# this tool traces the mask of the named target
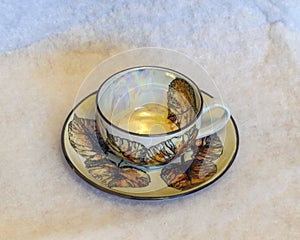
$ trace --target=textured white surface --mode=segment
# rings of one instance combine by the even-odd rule
[[[119,1],[103,3],[91,1],[76,1],[0,1],[0,30],[1,40],[0,71],[0,119],[1,138],[0,185],[1,191],[0,214],[0,239],[226,239],[300,239],[300,192],[299,185],[300,165],[299,161],[300,153],[300,60],[299,1],[200,1]],[[240,130],[240,149],[236,160],[231,169],[217,182],[208,188],[189,196],[169,201],[145,202],[125,200],[98,191],[73,174],[66,163],[60,149],[60,133],[63,122],[73,103],[76,93],[85,77],[99,62],[120,51],[143,46],[167,47],[178,50],[191,56],[206,68],[222,92],[223,97],[231,108]]]

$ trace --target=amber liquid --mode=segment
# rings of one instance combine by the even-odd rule
[[[179,129],[173,122],[168,119],[168,108],[156,103],[151,103],[142,106],[133,110],[121,113],[114,117],[114,123],[119,127],[128,131],[137,133],[142,134],[161,134],[173,131]]]

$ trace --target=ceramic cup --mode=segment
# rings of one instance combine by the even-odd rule
[[[112,152],[121,157],[128,162],[135,165],[147,167],[161,166],[166,164],[182,155],[192,144],[196,138],[207,136],[220,130],[225,126],[230,117],[230,111],[221,101],[215,100],[209,103],[204,104],[200,89],[192,80],[180,73],[173,70],[159,67],[150,67],[138,67],[124,70],[108,78],[100,87],[97,93],[96,102],[96,124],[102,137]],[[214,110],[221,111],[223,113],[216,115]]]

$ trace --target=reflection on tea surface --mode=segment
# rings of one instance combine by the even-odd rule
[[[140,99],[134,95],[136,95],[145,101],[146,97],[150,95],[150,89],[152,90],[152,95],[155,96],[155,102],[148,102],[136,107],[124,110],[120,107],[115,112],[119,111],[117,114],[113,114],[110,120],[112,122],[119,127],[127,131],[142,134],[163,134],[177,130],[189,124],[195,117],[198,110],[197,107],[197,101],[194,89],[185,79],[176,78],[170,82],[167,91],[157,90],[160,88],[149,88],[147,85],[147,90],[140,88],[145,91],[141,93],[135,89],[131,93],[133,99]],[[166,103],[161,99],[167,99]],[[119,101],[122,105],[125,101]],[[161,104],[157,102],[161,100]]]
[[[168,119],[168,108],[159,104],[155,103],[149,103],[135,109],[119,113],[117,116],[113,116],[115,124],[119,127],[125,130],[141,134],[161,134],[174,131],[178,129],[178,128],[172,121]]]

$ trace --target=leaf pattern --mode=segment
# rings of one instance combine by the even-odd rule
[[[148,148],[146,148],[143,144],[113,135],[107,131],[106,132],[107,137],[106,141],[109,146],[114,150],[116,154],[133,164],[141,166],[156,166],[168,164],[172,160],[188,149],[191,143],[195,140],[198,133],[198,130],[195,124],[191,129],[183,134],[161,142]],[[179,129],[185,126],[194,120],[197,108],[195,93],[193,88],[186,80],[177,78],[170,83],[167,95],[168,105],[168,119],[178,126]]]
[[[186,151],[188,148],[191,142],[195,141],[198,131],[196,127],[194,125],[189,131],[184,134],[170,139],[150,147],[147,152],[146,158],[148,158],[146,160],[149,165],[156,165],[167,164],[177,156]]]
[[[134,164],[141,165],[145,165],[146,163],[146,156],[147,150],[145,146],[137,142],[128,140],[128,139],[118,137],[111,134],[107,131],[107,144],[108,144],[118,153],[120,157],[125,157],[129,160]]]
[[[209,136],[199,139],[196,140],[194,145],[191,148],[193,152],[192,158],[195,159],[200,160],[213,161],[219,158],[223,152],[223,148],[222,143],[217,134],[213,134]]]
[[[100,160],[105,158],[106,154],[103,149],[103,141],[96,126],[95,120],[80,118],[75,114],[74,115],[73,120],[69,123],[68,128],[69,137],[70,143],[76,152],[87,159],[92,160]]]
[[[176,78],[170,83],[167,95],[168,105],[168,117],[179,129],[182,128],[188,124],[194,119],[197,112],[196,98],[194,90],[190,84],[184,79]]]
[[[180,190],[184,190],[189,189],[204,182],[208,180],[212,177],[217,173],[217,165],[212,162],[216,160],[222,155],[223,148],[222,144],[217,134],[213,134],[204,138],[196,140],[192,148],[191,148],[193,152],[191,160],[180,162],[182,163],[173,163],[168,165],[162,169],[161,174],[161,178],[165,181],[167,185],[173,188]]]
[[[132,188],[149,186],[150,178],[148,174],[141,170],[126,166],[120,167],[116,165],[116,163],[108,159],[108,148],[101,137],[96,125],[96,120],[80,118],[75,114],[74,115],[73,120],[69,123],[68,128],[69,139],[71,145],[76,152],[86,159],[84,163],[89,172],[92,176],[103,184],[109,187],[132,187]]]
[[[137,188],[144,187],[148,186],[150,182],[150,178],[148,174],[141,170],[128,166],[118,167],[113,161],[105,159],[107,160],[97,161],[87,160],[85,163],[88,170],[91,175],[98,180],[103,184],[107,185],[109,187],[126,187]]]
[[[144,166],[154,166],[166,164],[173,160],[177,156],[187,150],[187,149],[191,142],[195,141],[198,131],[195,125],[188,131],[184,134],[167,140],[153,146],[147,149],[144,145],[128,139],[115,136],[107,132],[107,143],[118,153],[120,157],[124,157],[129,161],[134,164]]]
[[[70,143],[76,152],[86,159],[84,163],[90,174],[96,179],[108,187],[127,187],[136,188],[145,187],[149,185],[151,181],[150,177],[145,171],[129,166],[119,166],[113,161],[109,159],[108,149],[100,135],[97,129],[95,120],[79,118],[75,113],[73,119],[69,124],[68,129]],[[192,153],[191,158],[193,159],[179,163],[171,163],[162,168],[160,176],[166,183],[170,187],[180,190],[184,190],[192,188],[210,179],[217,171],[217,165],[212,162],[219,158],[223,151],[223,147],[219,137],[215,134],[200,139],[194,140],[197,133],[192,130],[187,137],[191,138],[195,142],[191,148]],[[167,155],[166,149],[157,147],[156,152],[156,161],[158,156],[162,156]],[[165,146],[171,151],[172,147],[171,142],[165,142]],[[186,151],[187,149],[182,146],[178,151]],[[126,149],[124,148],[124,154]]]

